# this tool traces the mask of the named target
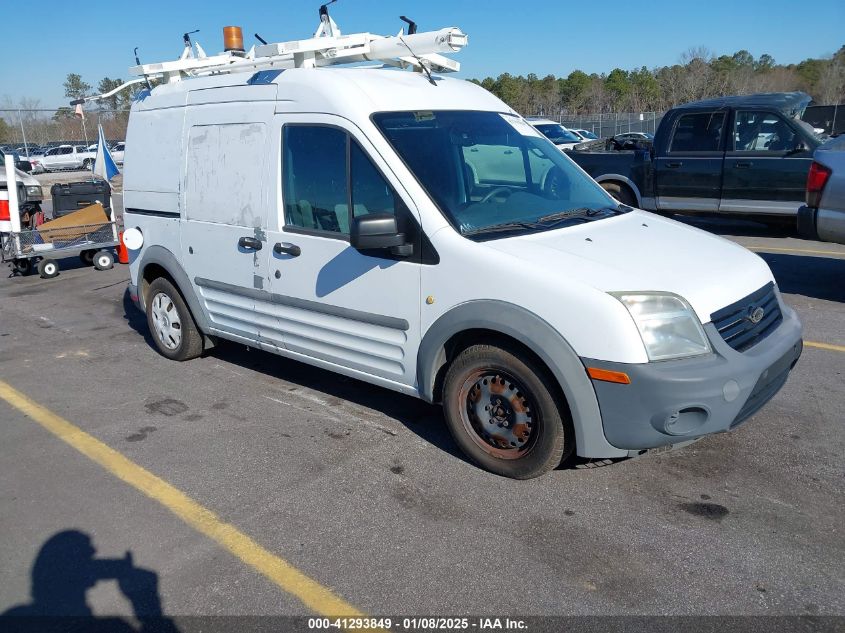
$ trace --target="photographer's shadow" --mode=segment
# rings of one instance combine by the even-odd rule
[[[130,633],[144,632],[179,633],[173,621],[163,615],[160,595],[158,591],[158,575],[151,570],[135,567],[130,551],[121,559],[95,558],[96,550],[89,535],[74,529],[56,533],[43,544],[32,566],[31,603],[11,607],[0,615],[0,628],[5,631],[25,632],[36,631],[107,631],[111,633]],[[140,627],[126,619],[114,616],[95,616],[87,601],[87,592],[101,581],[115,581],[121,593],[127,598]]]

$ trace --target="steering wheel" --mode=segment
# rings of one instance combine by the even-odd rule
[[[561,168],[554,166],[549,171],[544,178],[543,187],[543,193],[549,197],[560,200],[568,197],[570,186],[570,182]]]
[[[512,190],[510,188],[503,186],[498,186],[489,192],[481,199],[480,204],[488,203],[497,193],[504,193],[508,195],[508,196],[512,194]]]

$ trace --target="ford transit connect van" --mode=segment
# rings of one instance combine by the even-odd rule
[[[532,478],[552,469],[573,452],[585,458],[619,458],[737,428],[779,391],[802,351],[801,327],[794,311],[786,305],[764,260],[728,240],[618,203],[547,139],[504,103],[472,82],[397,70],[356,68],[295,68],[192,78],[146,90],[132,107],[126,142],[125,221],[131,249],[131,296],[144,311],[159,352],[176,362],[194,359],[221,337],[442,405],[447,425],[461,449],[480,466],[509,477]]]

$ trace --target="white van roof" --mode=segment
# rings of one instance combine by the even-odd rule
[[[151,93],[145,90],[132,107],[139,111],[193,104],[250,101],[277,101],[277,111],[321,112],[348,116],[356,110],[359,114],[383,111],[465,109],[513,113],[512,108],[473,82],[433,75],[436,85],[431,84],[425,74],[385,68],[329,68],[299,68],[277,71],[265,71],[193,78],[188,81],[170,83],[155,87]]]

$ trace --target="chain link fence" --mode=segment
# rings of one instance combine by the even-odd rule
[[[42,108],[36,109],[0,108],[0,147],[19,153],[23,158],[40,154],[47,149],[61,145],[81,145],[88,146],[96,144],[98,135],[98,123],[102,124],[107,141],[111,143],[125,140],[126,127],[128,122],[129,111],[101,109],[85,111],[84,118],[74,114],[73,109],[68,107],[51,109]]]
[[[664,113],[651,112],[635,113],[606,113],[575,115],[569,114],[561,114],[557,116],[550,116],[544,117],[559,122],[566,128],[586,130],[593,133],[600,138],[606,138],[625,133],[636,132],[655,133]]]

